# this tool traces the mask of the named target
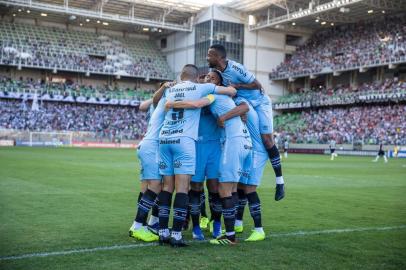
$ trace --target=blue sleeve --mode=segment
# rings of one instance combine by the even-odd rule
[[[204,97],[210,94],[214,94],[216,91],[216,85],[215,85],[211,83],[204,83],[206,84],[202,84],[202,97]]]
[[[236,65],[237,69],[235,72],[236,73],[239,80],[240,81],[243,83],[248,84],[254,82],[255,78],[254,74],[247,70],[246,67],[241,64],[237,63],[232,64],[235,65]]]
[[[243,103],[247,103],[247,101],[245,99],[240,97],[236,97],[235,99],[234,97],[234,101],[237,106]]]

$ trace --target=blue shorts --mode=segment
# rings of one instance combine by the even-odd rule
[[[215,179],[219,178],[219,167],[221,152],[221,145],[219,140],[215,141],[197,142],[196,145],[196,173],[192,178],[192,182],[203,182],[207,179]]]
[[[159,171],[161,175],[175,175],[179,174],[194,175],[195,171],[196,155],[195,142],[192,138],[186,137],[173,137],[175,138],[161,139],[159,141]]]
[[[253,151],[252,154],[252,160],[250,172],[248,177],[244,176],[243,175],[240,179],[240,183],[242,184],[249,185],[258,186],[260,185],[263,174],[263,172],[268,160],[268,154],[264,152]]]
[[[255,107],[254,108],[257,113],[259,121],[259,125],[260,133],[263,134],[271,134],[273,131],[273,120],[272,103],[269,97],[270,96],[264,95],[260,104],[259,104]]]
[[[159,169],[158,165],[159,159],[159,154],[158,150],[159,148],[159,144],[158,140],[144,140],[140,142],[138,148],[137,155],[140,161],[141,168],[140,171],[140,181],[149,180],[161,180],[161,176],[159,173]]]
[[[229,138],[222,144],[222,148],[220,164],[219,171],[220,176],[219,178],[219,182],[233,182],[238,183],[242,175],[248,176],[251,165],[252,157],[252,145],[250,141],[243,137],[232,137],[234,138]]]

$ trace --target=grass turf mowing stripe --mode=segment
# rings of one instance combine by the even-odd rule
[[[117,250],[135,248],[140,248],[153,246],[157,246],[159,244],[155,242],[156,243],[145,243],[135,244],[119,245],[100,247],[91,248],[75,249],[63,251],[59,251],[38,253],[34,253],[18,255],[10,256],[0,257],[0,261],[11,260],[16,260],[28,258],[33,258],[55,256],[59,256],[82,253],[88,253],[100,251]],[[303,236],[308,236],[324,234],[328,234],[351,233],[356,232],[379,231],[386,231],[395,230],[406,229],[406,225],[400,225],[398,226],[375,227],[363,228],[358,228],[336,229],[313,231],[302,231],[286,233],[280,233],[270,234],[270,237],[280,237]],[[209,241],[208,239],[204,241],[188,241],[188,243],[205,243]]]

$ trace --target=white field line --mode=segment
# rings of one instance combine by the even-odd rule
[[[157,246],[159,244],[155,242],[153,243],[146,243],[130,244],[122,245],[104,246],[91,248],[75,249],[62,251],[58,251],[37,253],[21,254],[23,255],[6,256],[0,257],[0,261],[12,260],[16,260],[28,258],[48,257],[53,256],[60,256],[74,254],[89,253],[103,251],[129,249],[141,248],[153,246]],[[279,237],[307,236],[329,234],[349,233],[358,232],[381,231],[386,231],[406,229],[406,225],[400,225],[398,226],[376,227],[356,228],[336,229],[313,231],[302,231],[283,233],[272,233],[268,236],[271,238]],[[187,241],[190,243],[204,243],[209,241],[207,240],[205,241]]]

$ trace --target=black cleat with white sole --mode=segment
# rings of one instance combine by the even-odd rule
[[[275,201],[277,201],[281,200],[285,197],[284,184],[278,184],[276,185],[275,196]]]
[[[169,241],[169,244],[173,247],[177,248],[178,247],[186,247],[189,245],[187,244],[186,244],[185,240],[182,238],[178,240],[174,239],[176,238],[171,237]]]

